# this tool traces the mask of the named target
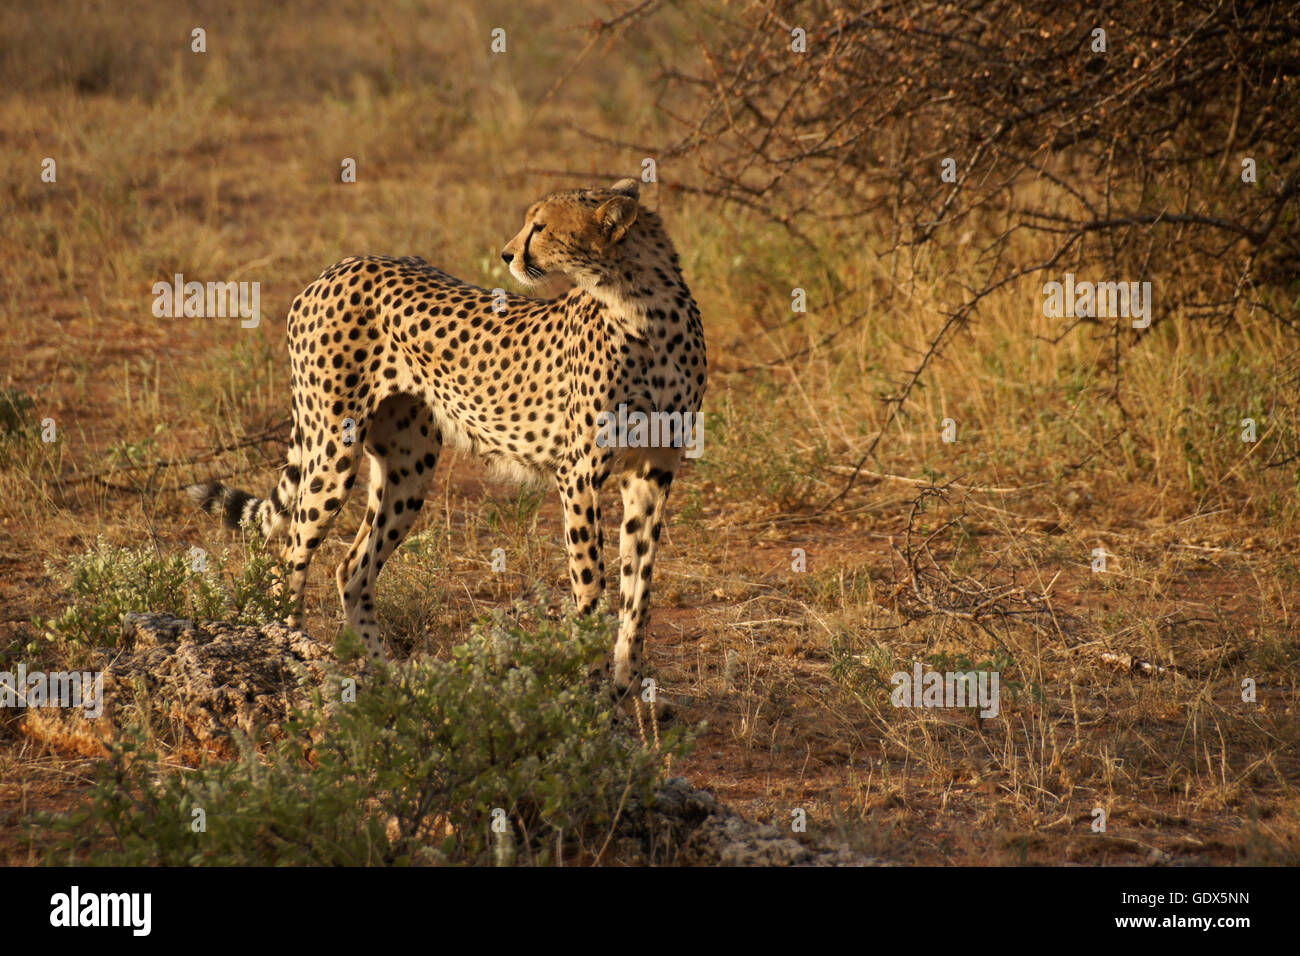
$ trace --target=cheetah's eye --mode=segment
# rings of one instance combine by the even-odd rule
[[[543,224],[534,223],[531,232],[534,235],[539,233],[543,231],[545,227]]]

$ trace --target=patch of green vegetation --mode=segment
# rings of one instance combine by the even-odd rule
[[[255,538],[250,543],[245,564],[238,571],[232,569],[229,551],[213,554],[195,550],[167,555],[154,551],[108,546],[101,540],[92,551],[72,557],[63,568],[47,565],[48,574],[70,593],[70,604],[57,618],[35,622],[49,638],[70,651],[116,645],[120,638],[122,616],[128,612],[166,613],[198,620],[226,620],[236,624],[259,625],[285,619],[292,609],[290,598],[277,587],[284,569]]]
[[[523,485],[513,490],[512,494],[502,498],[492,497],[487,500],[485,518],[487,530],[494,533],[514,529],[522,529],[534,521],[545,498],[547,489],[544,485]]]
[[[831,677],[860,699],[867,694],[874,696],[879,692],[881,701],[888,701],[888,693],[892,686],[891,675],[900,669],[899,662],[891,649],[883,644],[870,644],[863,647],[855,636],[840,632],[831,638]]]
[[[57,833],[58,850],[45,858],[53,865],[79,860],[106,865],[534,865],[592,861],[606,849],[630,800],[650,801],[668,756],[686,754],[691,738],[681,730],[669,730],[657,748],[611,729],[613,702],[589,677],[590,662],[604,654],[612,639],[611,624],[601,616],[551,618],[520,605],[511,616],[500,612],[475,626],[471,638],[444,661],[421,656],[367,670],[350,696],[341,675],[326,684],[335,700],[326,701],[318,689],[309,711],[296,713],[285,738],[264,753],[245,739],[238,760],[207,763],[192,771],[159,767],[158,757],[128,742],[114,746],[83,809],[66,815],[41,817],[36,823]]]
[[[167,429],[167,425],[161,422],[156,424],[152,435],[134,442],[123,440],[109,447],[107,454],[111,465],[126,467],[146,467],[154,464],[160,457],[156,438]]]
[[[864,565],[856,568],[830,567],[812,570],[791,577],[787,585],[791,596],[805,600],[822,609],[847,609],[871,603],[873,595],[872,581],[874,573],[869,566]]]
[[[1046,699],[1041,685],[1020,676],[1014,656],[1000,647],[988,658],[977,662],[967,653],[949,654],[945,652],[938,652],[927,655],[926,662],[936,671],[960,673],[968,673],[973,671],[998,672],[1000,692],[1005,690],[1013,701],[1018,701],[1023,693],[1031,700],[1042,702]]]

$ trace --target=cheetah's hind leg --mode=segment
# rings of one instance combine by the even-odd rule
[[[372,417],[364,447],[369,463],[369,497],[366,515],[345,557],[336,570],[336,581],[347,625],[354,629],[366,646],[367,657],[374,660],[383,655],[383,641],[375,609],[376,580],[385,563],[409,532],[424,504],[425,492],[434,472],[442,442],[441,435],[431,412],[419,399],[400,394],[385,399]]]

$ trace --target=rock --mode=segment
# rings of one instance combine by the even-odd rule
[[[674,777],[657,788],[652,802],[648,807],[631,800],[620,829],[626,841],[620,845],[625,849],[637,838],[646,862],[695,866],[862,866],[884,865],[882,861],[855,853],[846,846],[798,840],[770,825],[751,823],[717,801],[713,795],[693,787],[684,778]]]
[[[106,746],[128,722],[146,723],[178,750],[180,759],[191,761],[204,754],[226,757],[236,754],[235,734],[275,738],[294,708],[308,705],[312,688],[321,686],[327,677],[322,665],[335,666],[332,649],[304,632],[277,623],[256,627],[213,622],[194,622],[160,614],[129,613],[123,617],[123,645],[128,650],[99,651],[90,668],[103,673],[102,714],[92,719],[83,707],[28,707],[23,729],[28,734],[63,749],[94,756],[106,753]]]

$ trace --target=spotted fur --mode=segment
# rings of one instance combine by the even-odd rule
[[[620,623],[614,658],[614,684],[623,691],[637,679],[648,626],[652,569],[669,490],[682,459],[683,448],[606,448],[597,444],[597,415],[626,403],[628,411],[698,413],[707,382],[706,350],[699,312],[658,215],[640,206],[636,181],[623,180],[612,187],[556,192],[529,207],[523,227],[501,253],[514,277],[529,285],[551,272],[567,275],[576,285],[558,299],[539,299],[478,289],[415,258],[353,257],[331,266],[294,300],[288,319],[294,429],[280,482],[265,500],[213,482],[188,489],[203,508],[233,526],[254,521],[268,537],[284,534],[289,588],[299,610],[289,623],[300,623],[307,568],[352,488],[363,451],[370,461],[369,505],[363,522],[336,575],[347,623],[358,631],[371,658],[384,653],[374,608],[376,576],[415,522],[443,445],[466,448],[508,475],[551,477],[561,493],[572,591],[581,613],[595,613],[605,589],[600,490],[611,475],[618,476],[624,514],[620,543]]]

